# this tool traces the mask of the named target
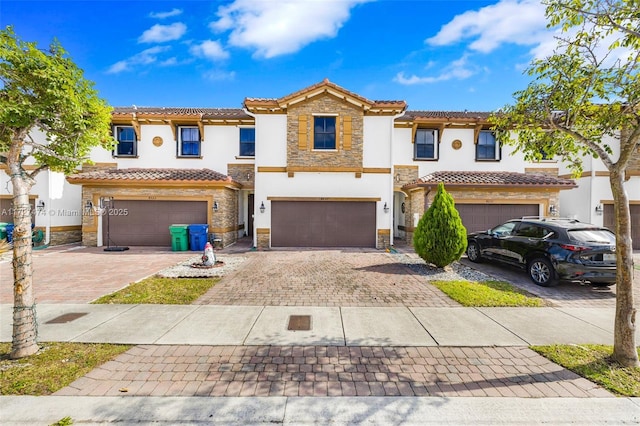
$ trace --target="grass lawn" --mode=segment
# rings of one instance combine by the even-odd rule
[[[467,307],[539,307],[548,305],[543,299],[531,296],[526,292],[506,282],[498,281],[486,281],[478,282],[472,281],[458,280],[456,281],[432,281],[430,282],[454,300]]]
[[[190,304],[205,293],[221,279],[219,278],[162,278],[154,276],[132,284],[114,293],[107,295],[101,297],[92,303],[97,304]]]
[[[614,347],[603,345],[552,345],[550,346],[536,346],[531,348],[557,364],[589,380],[602,386],[614,394],[625,396],[640,397],[640,368],[623,368],[610,358]],[[453,299],[465,306],[472,307],[522,307],[545,306],[546,302],[542,299],[528,296],[526,292],[504,282],[494,281],[479,282],[463,281],[434,281],[433,284]]]
[[[31,356],[17,360],[8,359],[11,347],[11,343],[0,343],[0,395],[48,395],[68,385],[101,364],[110,360],[129,349],[129,345],[66,343],[42,343],[40,351]]]
[[[87,344],[63,342],[59,343],[42,343],[42,348],[37,354],[18,360],[9,360],[10,343],[0,343],[0,395],[48,395],[68,385],[101,364],[110,360],[132,347],[128,345],[98,344]],[[167,278],[151,277],[136,283],[134,283],[119,291],[102,297],[93,303],[110,304],[190,304],[218,282],[220,278]]]
[[[532,349],[554,362],[597,384],[618,395],[634,397],[640,397],[640,368],[622,367],[610,359],[614,348],[606,345],[590,345],[566,345],[534,346]]]

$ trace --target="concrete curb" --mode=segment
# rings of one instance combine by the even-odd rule
[[[33,397],[0,396],[2,423],[14,425],[48,425],[69,415],[76,424],[120,423],[125,424],[219,424],[229,425],[268,424],[299,425],[304,424],[327,424],[422,425],[426,424],[495,425],[575,424],[584,425],[619,424],[638,424],[640,420],[640,401],[636,398],[497,398],[373,397],[347,397],[331,398],[304,397],[226,398],[195,397]]]

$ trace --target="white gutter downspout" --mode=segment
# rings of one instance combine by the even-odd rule
[[[51,219],[52,215],[47,213],[47,217],[45,229],[45,240],[44,245],[46,246],[50,243],[51,233]],[[52,190],[51,185],[51,170],[47,168],[48,186],[48,192],[47,196],[48,198],[46,207],[51,211],[51,204],[52,200],[51,195]],[[46,209],[45,212],[46,214]]]
[[[391,169],[390,178],[390,210],[391,214],[389,218],[390,238],[389,244],[392,246],[394,245],[394,236],[395,232],[393,224],[394,224],[394,218],[396,213],[395,209],[394,188],[394,174],[393,176],[394,158],[393,154],[394,152],[394,136],[395,120],[401,117],[405,114],[406,110],[400,113],[393,116],[391,124],[390,135],[390,171]]]
[[[254,229],[252,231],[253,235],[253,239],[252,246],[257,248],[257,241],[256,222],[255,218],[257,209],[255,203],[256,205],[257,198],[255,195],[257,184],[257,175],[258,177],[257,168],[257,164],[255,156],[254,157],[254,200],[253,213],[254,211],[253,225]],[[255,127],[255,114],[250,113],[246,108],[243,108],[243,112],[250,116],[254,118],[254,129]],[[245,222],[248,222],[248,218],[249,217],[245,218]],[[256,133],[256,140],[257,138],[257,131]]]

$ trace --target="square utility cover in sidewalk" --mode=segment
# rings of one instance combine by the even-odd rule
[[[346,346],[438,346],[435,341],[407,308],[403,307],[378,307],[372,308],[364,307],[343,307],[342,309]]]
[[[344,346],[344,338],[340,313],[340,308],[334,307],[294,307],[266,306],[246,339],[245,344],[250,345],[333,345]],[[291,316],[310,316],[311,330],[288,330]]]

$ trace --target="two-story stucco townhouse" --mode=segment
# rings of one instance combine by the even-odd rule
[[[511,218],[527,215],[566,215],[597,224],[612,224],[612,198],[605,169],[600,162],[585,158],[585,173],[575,182],[564,167],[556,161],[528,162],[513,147],[500,145],[489,128],[488,113],[407,110],[405,101],[372,101],[326,80],[279,99],[245,98],[242,109],[190,108],[116,108],[113,113],[113,135],[119,143],[113,153],[97,148],[91,156],[94,163],[66,180],[62,200],[50,199],[48,175],[34,188],[33,203],[54,214],[36,216],[36,226],[45,228],[52,241],[67,241],[74,237],[87,245],[106,245],[107,228],[111,244],[170,246],[170,224],[208,224],[211,237],[232,245],[239,237],[250,236],[256,247],[389,247],[395,240],[410,241],[415,224],[433,199],[438,182],[442,182],[453,197],[468,231],[486,229]],[[632,201],[634,245],[640,247],[640,159],[634,159],[626,186]],[[80,215],[60,215],[56,209],[82,211]],[[4,191],[0,199],[5,207],[10,200]],[[8,178],[3,173],[0,183],[4,189]]]

